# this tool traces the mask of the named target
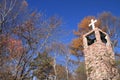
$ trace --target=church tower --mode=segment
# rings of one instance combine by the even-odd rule
[[[86,70],[87,76],[87,80],[118,80],[119,78],[118,70],[116,68],[115,61],[115,57],[111,44],[111,42],[107,33],[103,32],[101,29],[97,28],[96,29],[94,23],[98,21],[97,20],[93,20],[92,18],[91,22],[92,23],[88,25],[91,26],[92,26],[92,30],[84,35],[83,36],[84,52],[85,60]]]

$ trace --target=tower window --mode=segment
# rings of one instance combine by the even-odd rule
[[[96,41],[95,32],[92,32],[92,33],[86,36],[88,46],[91,45]]]
[[[102,42],[106,44],[107,42],[106,35],[102,32],[100,30],[100,37]]]

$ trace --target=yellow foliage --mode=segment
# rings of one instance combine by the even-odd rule
[[[77,38],[72,41],[71,48],[70,52],[75,55],[80,55],[80,52],[84,51],[83,50],[83,43],[82,36],[90,30],[92,29],[88,26],[91,22],[91,19],[95,19],[95,17],[93,16],[88,16],[84,18],[78,25],[78,31],[74,31],[74,34],[80,38]],[[98,18],[97,21],[95,24],[96,27],[100,27],[101,26],[101,22]]]
[[[83,42],[82,38],[77,38],[73,40],[71,45],[70,48],[71,48],[70,51],[72,54],[78,56],[82,54],[78,53],[83,50]]]
[[[77,38],[72,41],[72,46],[75,48],[79,48],[82,44],[83,46],[83,42],[81,38]]]
[[[78,25],[78,28],[81,28],[90,29],[88,25],[91,23],[91,19],[95,19],[95,17],[93,16],[89,16],[85,17]],[[95,24],[96,27],[100,27],[101,23],[100,20],[97,20],[97,22]]]

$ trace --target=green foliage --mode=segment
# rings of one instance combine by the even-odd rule
[[[49,75],[53,75],[53,68],[51,64],[52,60],[51,57],[48,57],[48,54],[45,52],[41,53],[34,59],[34,60],[31,64],[31,68],[34,70],[33,75],[34,76],[35,76],[40,80],[41,80],[45,79],[49,77]]]
[[[84,62],[81,62],[79,66],[76,70],[75,72],[76,74],[76,80],[87,80],[86,72],[85,67],[85,66]]]
[[[56,68],[57,72],[56,70],[57,74],[57,80],[66,80],[67,76],[66,78],[66,70],[64,66],[57,64]]]

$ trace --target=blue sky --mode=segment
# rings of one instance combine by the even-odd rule
[[[69,25],[70,28],[76,29],[78,22],[79,22],[86,16],[92,15],[96,15],[104,11],[108,11],[112,13],[114,15],[119,16],[120,14],[120,0],[28,0],[29,7],[33,9],[38,9],[36,10],[42,11],[46,13],[46,15],[51,15],[49,16],[56,14],[54,15],[58,15],[61,16],[67,25]]]
[[[120,16],[120,0],[27,0],[30,8],[33,10],[35,9],[36,11],[36,9],[41,12],[43,12],[48,16],[57,15],[61,17],[62,17],[63,20],[65,24],[65,28],[67,28],[69,30],[76,30],[77,28],[78,23],[86,16],[92,15],[90,16],[95,16],[105,11],[111,12],[112,14],[116,16]]]

